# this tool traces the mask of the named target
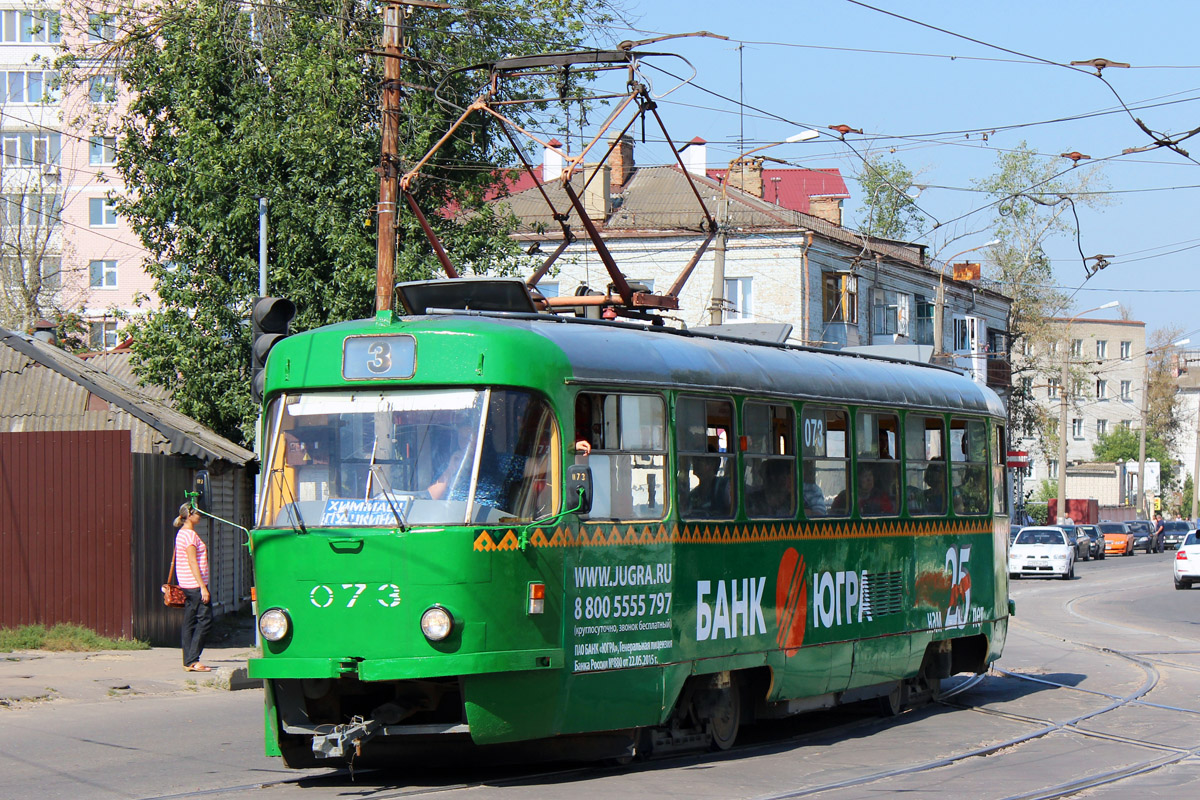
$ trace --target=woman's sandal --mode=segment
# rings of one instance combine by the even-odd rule
[[[194,672],[211,672],[212,668],[202,664],[197,663],[192,665],[184,667],[185,671]]]

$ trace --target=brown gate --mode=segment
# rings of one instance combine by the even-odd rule
[[[9,627],[37,623],[52,625],[61,621],[83,625],[109,637],[133,637],[133,613],[131,593],[132,536],[132,463],[129,431],[0,433],[0,626]]]

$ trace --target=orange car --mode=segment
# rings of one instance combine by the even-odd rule
[[[1105,555],[1120,554],[1130,556],[1134,555],[1134,535],[1123,522],[1101,522],[1097,526],[1105,539]]]

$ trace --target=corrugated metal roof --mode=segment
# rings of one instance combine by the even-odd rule
[[[141,452],[165,451],[174,454],[195,456],[206,462],[217,460],[246,464],[255,458],[253,453],[225,439],[199,423],[167,406],[144,388],[126,383],[72,354],[24,335],[0,329],[0,415],[9,430],[48,430],[116,428],[133,430],[134,449]]]
[[[156,385],[143,383],[133,369],[133,359],[132,354],[127,348],[107,351],[81,354],[81,358],[94,367],[129,385],[137,387],[143,395],[170,404],[171,392],[167,389]]]

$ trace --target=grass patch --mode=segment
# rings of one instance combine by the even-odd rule
[[[73,624],[59,623],[50,628],[39,624],[13,628],[0,629],[0,651],[25,650],[38,650],[82,652],[104,650],[149,650],[149,644],[138,640],[116,639],[102,636],[87,628]]]

